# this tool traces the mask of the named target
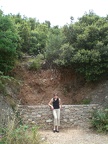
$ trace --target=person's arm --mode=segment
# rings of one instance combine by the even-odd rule
[[[52,103],[53,101],[52,98],[48,104],[51,108],[52,109],[54,109]]]
[[[60,110],[62,107],[62,103],[60,98],[59,97],[59,102]]]

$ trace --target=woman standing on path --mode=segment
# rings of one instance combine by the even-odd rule
[[[53,132],[59,132],[60,120],[60,110],[62,106],[61,101],[61,99],[59,98],[57,93],[56,92],[53,96],[53,97],[48,104],[51,108],[53,112],[54,120],[54,125]]]

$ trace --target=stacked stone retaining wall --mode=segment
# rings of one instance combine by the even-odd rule
[[[78,127],[89,128],[91,125],[91,119],[92,113],[94,109],[98,109],[99,107],[99,106],[95,104],[91,104],[89,105],[63,105],[61,111],[61,128],[69,128]],[[53,119],[52,110],[46,105],[35,106],[19,105],[18,108],[19,113],[22,120],[24,124],[36,125],[40,126],[40,128],[48,129],[53,127]]]
[[[9,118],[10,117],[12,116],[13,112],[12,108],[11,107],[6,101],[4,96],[0,95],[0,128],[1,128],[7,125]]]

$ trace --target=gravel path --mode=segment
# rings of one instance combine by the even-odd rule
[[[95,133],[89,130],[75,129],[68,129],[66,130],[62,130],[58,133],[53,133],[52,131],[48,130],[44,131],[46,130],[40,131],[40,135],[41,134],[43,140],[47,142],[47,144],[108,144],[108,133],[107,135],[103,134]]]

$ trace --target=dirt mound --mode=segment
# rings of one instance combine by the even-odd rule
[[[108,82],[107,80],[96,83],[86,83],[86,81],[81,76],[76,73],[71,69],[49,69],[37,71],[31,71],[22,65],[21,65],[15,69],[14,72],[16,78],[21,80],[23,84],[22,83],[18,97],[22,104],[33,105],[48,104],[49,100],[52,98],[53,94],[53,93],[57,92],[62,101],[62,103],[67,105],[72,104],[81,104],[96,103],[108,105]]]
[[[23,84],[21,87],[20,92],[18,96],[18,99],[20,99],[22,104],[36,105],[41,104],[48,104],[49,100],[51,99],[54,92],[57,92],[62,101],[63,104],[72,104],[78,101],[75,98],[76,93],[78,89],[82,87],[84,82],[83,78],[80,77],[70,69],[64,69],[60,70],[55,69],[41,70],[37,72],[35,71],[31,71],[21,67],[17,69],[15,73],[16,73],[17,77],[18,77],[23,80]]]

